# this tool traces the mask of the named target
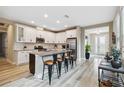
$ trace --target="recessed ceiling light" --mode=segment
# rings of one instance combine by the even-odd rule
[[[44,25],[42,26],[45,28],[48,26]]]
[[[32,25],[34,22],[35,21],[31,21]]]
[[[58,20],[55,22],[59,24],[61,22]]]
[[[48,14],[44,14],[44,18],[48,18]]]
[[[65,25],[63,26],[66,28],[69,26]]]

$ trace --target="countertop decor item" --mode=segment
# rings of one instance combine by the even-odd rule
[[[116,61],[112,60],[111,63],[112,67],[117,69],[121,67],[122,63],[121,60]]]
[[[110,56],[109,52],[107,52],[104,59],[108,61],[106,62],[110,62],[112,60],[112,56]]]
[[[114,61],[118,61],[120,57],[120,51],[115,47],[113,47],[111,51],[112,51],[112,55],[114,59]]]
[[[112,52],[113,60],[112,59],[111,64],[113,68],[118,68],[116,69],[120,68],[122,63],[120,58],[120,54],[121,54],[119,50],[115,47],[112,48]]]

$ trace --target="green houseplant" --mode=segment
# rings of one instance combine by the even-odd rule
[[[120,53],[121,55],[120,50],[116,49],[118,48],[113,47],[111,50],[112,51],[112,55],[114,59],[114,61],[118,61],[120,57]]]
[[[86,44],[85,49],[85,58],[87,59],[91,58],[90,57],[91,46],[88,44]]]

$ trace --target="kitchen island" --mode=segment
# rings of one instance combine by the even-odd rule
[[[43,67],[43,58],[45,55],[46,59],[53,59],[52,55],[53,56],[55,54],[59,54],[66,53],[72,50],[51,50],[49,51],[38,51],[40,52],[36,51],[30,52],[29,59],[29,67],[30,73],[31,73],[37,78],[41,78],[42,77]]]

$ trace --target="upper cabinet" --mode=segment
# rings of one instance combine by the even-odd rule
[[[25,30],[25,27],[21,25],[16,25],[16,41],[19,42],[24,42],[25,37],[24,39]]]
[[[39,38],[45,38],[46,33],[44,32],[46,31],[37,30],[36,33],[36,37]]]
[[[56,43],[66,43],[66,33],[64,32],[60,32],[62,33],[58,33],[54,34],[56,35]]]
[[[67,31],[66,32],[66,37],[68,38],[72,38],[77,36],[76,30],[69,30]]]
[[[16,42],[20,42],[31,43],[36,43],[36,38],[44,38],[45,39],[45,43],[66,43],[66,39],[69,38],[73,38],[77,36],[76,31],[77,30],[70,30],[63,32],[55,33],[47,31],[41,30],[43,31],[39,30],[38,30],[34,28],[22,25],[17,24],[16,27],[16,33],[17,31],[16,36]]]
[[[55,43],[56,39],[55,41],[55,33],[46,31],[45,34],[45,43]]]
[[[26,27],[25,32],[25,42],[30,43],[36,43],[36,30],[35,29],[30,27]]]
[[[20,25],[16,25],[16,34],[17,32],[16,37],[16,42],[20,42],[31,43],[36,43],[36,30],[33,28],[26,26]]]
[[[55,43],[55,33],[46,31],[42,30],[44,31],[37,30],[36,33],[36,37],[39,38],[44,38],[45,39],[45,43]]]

